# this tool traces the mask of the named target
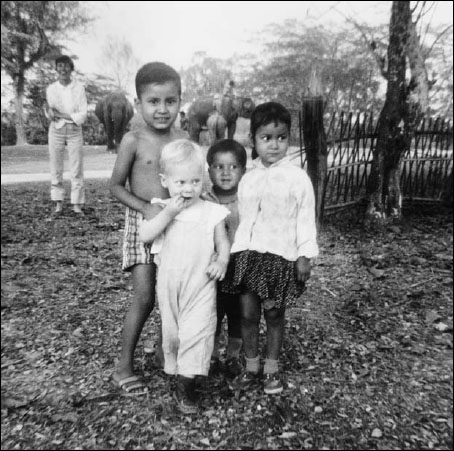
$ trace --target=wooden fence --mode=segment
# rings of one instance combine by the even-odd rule
[[[377,136],[377,121],[371,113],[349,114],[343,112],[339,114],[335,113],[325,121],[328,150],[328,171],[325,194],[325,212],[335,211],[357,203],[365,199],[368,179],[370,174],[373,152]],[[404,154],[401,178],[401,187],[404,200],[433,201],[439,200],[448,177],[453,167],[453,127],[450,122],[440,119],[427,119],[422,122],[412,138],[411,147]],[[304,167],[306,163],[301,131],[297,131],[300,152],[294,155],[295,161]],[[297,121],[301,130],[301,116]]]
[[[413,136],[411,148],[405,153],[401,179],[401,187],[404,198],[412,200],[439,200],[448,177],[453,167],[453,126],[447,121],[437,118],[437,119],[425,119]]]

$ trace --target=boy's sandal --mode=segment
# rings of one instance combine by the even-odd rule
[[[119,381],[115,380],[112,375],[112,380],[115,385],[126,394],[132,396],[142,396],[148,394],[148,388],[142,379],[138,375],[134,375],[119,380]]]

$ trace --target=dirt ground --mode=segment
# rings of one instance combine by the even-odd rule
[[[360,210],[330,217],[319,235],[320,250],[306,294],[298,303],[289,304],[281,363],[285,384],[283,395],[267,397],[259,383],[248,392],[231,391],[223,373],[208,380],[202,388],[200,412],[192,416],[179,415],[172,397],[172,380],[153,365],[153,354],[144,353],[144,340],[155,340],[159,317],[156,309],[146,325],[135,356],[136,370],[150,386],[150,395],[138,399],[125,396],[112,386],[110,376],[117,360],[123,319],[131,298],[130,278],[120,270],[121,246],[124,218],[123,206],[111,199],[105,180],[87,181],[87,215],[81,220],[68,211],[56,219],[49,217],[48,185],[42,182],[2,186],[2,273],[1,329],[2,337],[1,449],[386,449],[452,449],[452,366],[453,226],[452,209],[406,209],[403,222],[376,229],[363,229]],[[264,329],[262,323],[261,348],[264,344]]]

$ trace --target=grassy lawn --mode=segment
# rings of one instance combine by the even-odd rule
[[[49,173],[49,157],[47,145],[30,145],[28,146],[2,146],[1,151],[1,174],[18,174]],[[117,155],[106,152],[106,146],[84,146],[84,170],[108,170],[113,168],[116,156]],[[68,154],[65,150],[65,170],[68,170]]]
[[[12,174],[47,173],[49,169],[48,145],[29,145],[25,146],[1,146],[1,174]],[[109,170],[113,168],[116,155],[107,152],[105,144],[98,146],[84,146],[84,168],[86,171],[95,170]],[[249,121],[241,117],[237,122],[237,127],[235,139],[247,146],[250,144],[247,138],[249,127]],[[207,131],[202,131],[200,139],[201,145],[206,149],[209,143]],[[67,151],[65,151],[65,169],[67,168],[68,158]]]
[[[282,360],[286,388],[281,396],[266,396],[259,385],[245,393],[231,391],[222,375],[207,381],[198,415],[189,416],[178,414],[170,393],[172,381],[152,364],[152,355],[144,353],[143,340],[156,338],[158,311],[152,313],[137,347],[136,368],[150,386],[149,396],[140,398],[125,397],[112,386],[109,378],[117,359],[123,319],[132,295],[129,277],[120,270],[124,208],[110,197],[105,181],[87,181],[87,216],[79,220],[68,211],[59,219],[49,219],[48,183],[31,183],[2,186],[2,411],[2,449],[393,449],[452,449],[452,366],[453,226],[452,211],[407,211],[403,223],[374,231],[363,230],[355,212],[331,218],[320,235],[321,250],[304,301],[289,306]]]

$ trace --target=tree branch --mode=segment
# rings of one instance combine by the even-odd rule
[[[38,30],[40,37],[39,44],[38,48],[36,52],[30,55],[29,60],[25,63],[24,67],[26,70],[33,66],[35,62],[41,59],[47,52],[50,47],[50,43],[45,33],[39,25]]]
[[[375,59],[380,70],[381,75],[386,79],[388,79],[388,73],[386,69],[385,70],[386,64],[386,58],[382,55],[376,50],[376,45],[375,40],[371,37],[367,36],[362,27],[353,19],[335,8],[337,12],[343,16],[347,22],[351,23],[360,33],[364,40],[367,47],[374,58]]]
[[[447,26],[437,37],[430,47],[426,53],[425,51],[426,55],[424,56],[428,57],[433,49],[435,45],[443,35],[453,27],[452,23],[451,25]]]

